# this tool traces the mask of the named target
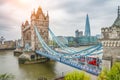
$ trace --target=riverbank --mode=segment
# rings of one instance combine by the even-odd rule
[[[26,51],[18,50],[14,50],[14,56],[18,57],[18,60],[19,64],[34,64],[46,62],[50,60],[50,59],[47,58],[37,54],[33,51]]]
[[[64,71],[64,75],[68,72],[74,71],[75,70],[79,70],[72,67],[66,65],[55,61],[51,61],[44,63],[30,64],[26,65],[22,64],[19,64],[18,59],[19,58],[13,55],[13,50],[7,50],[5,51],[0,51],[0,73],[10,73],[14,75],[15,75],[15,79],[18,80],[39,80],[37,79],[41,76],[45,76],[48,80],[54,80],[54,79],[59,77],[63,75],[62,74]],[[92,76],[92,79],[90,80],[97,80],[94,75],[90,75]]]
[[[9,50],[15,50],[15,48],[0,48],[0,51]]]

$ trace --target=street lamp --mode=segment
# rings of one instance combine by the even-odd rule
[[[112,55],[110,59],[111,61],[111,67],[112,69],[113,62],[113,58]]]
[[[1,44],[5,44],[3,42],[5,39],[2,35],[0,39]]]

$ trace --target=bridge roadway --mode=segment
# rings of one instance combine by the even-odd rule
[[[102,59],[103,54],[100,52],[104,52],[103,51],[102,47],[101,50],[97,51],[97,55],[96,52],[91,53],[93,54],[91,54],[87,56],[95,57],[99,57],[99,59]],[[76,48],[72,47],[69,47],[74,49],[77,50],[82,50],[86,48],[89,48],[89,46],[85,47],[86,46],[81,46]],[[55,51],[66,54],[68,54],[68,53],[60,48],[55,48]],[[78,55],[85,55],[85,52],[82,53]],[[73,54],[76,55],[77,57],[77,54]]]
[[[49,30],[50,33],[54,42],[55,41],[59,47],[65,51],[66,52],[70,54],[83,53],[83,51],[87,51],[87,50],[93,49],[98,46],[98,45],[92,46],[83,50],[76,50],[72,48],[67,46],[55,36],[55,34],[51,31],[50,27],[48,30]],[[66,39],[64,39],[66,41]],[[100,45],[100,44],[99,45]]]
[[[54,55],[49,53],[45,51],[44,54],[42,51],[38,50],[36,50],[36,53],[43,56],[47,57],[51,59],[65,64],[71,66],[80,70],[83,70],[89,73],[94,75],[98,75],[100,72],[100,70],[99,69],[94,67],[90,67],[86,65],[83,65],[71,59],[68,59],[58,55]]]
[[[95,46],[82,50],[77,53],[71,54],[67,53],[69,54],[65,54],[58,52],[57,52],[49,47],[45,42],[41,35],[40,34],[37,29],[37,27],[35,27],[35,31],[39,41],[41,44],[44,50],[43,51],[37,50],[36,51],[37,54],[47,57],[54,60],[65,64],[71,66],[80,70],[83,70],[94,75],[98,75],[100,72],[101,68],[89,65],[86,60],[84,65],[82,64],[80,64],[82,63],[75,60],[79,58],[80,58],[81,54],[84,53],[83,55],[87,57],[88,56],[94,53],[94,51],[97,55],[98,53],[98,51],[100,54],[103,52],[99,52],[100,51],[102,50],[102,48],[101,44],[99,44]]]

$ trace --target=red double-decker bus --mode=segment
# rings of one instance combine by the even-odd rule
[[[98,57],[92,56],[87,57],[83,56],[79,56],[81,57],[77,60],[82,63],[88,62],[86,63],[88,64],[96,66],[99,66],[100,60]]]
[[[90,56],[88,57],[87,58],[87,63],[92,65],[96,66],[100,65],[98,63],[98,58],[96,57]]]

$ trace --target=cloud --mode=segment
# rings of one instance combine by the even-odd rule
[[[44,12],[49,11],[50,21],[50,27],[56,35],[65,35],[74,36],[74,31],[77,29],[84,31],[85,26],[85,22],[86,14],[89,14],[91,29],[92,35],[99,34],[102,27],[111,26],[113,23],[116,17],[117,13],[117,7],[120,3],[119,0],[81,0],[66,0],[62,1],[58,0],[30,0],[27,2],[20,2],[23,0],[0,0],[0,36],[4,34],[4,36],[5,34],[7,39],[16,39],[21,37],[20,34],[20,29],[21,23],[25,21],[26,19],[29,20],[30,20],[31,11],[32,11],[34,7],[37,11],[38,6],[42,6]],[[19,35],[13,33],[17,33],[18,31]],[[10,34],[9,36],[6,34]],[[14,34],[14,38],[13,36]]]
[[[15,7],[11,7],[11,4],[8,4],[8,0],[3,0],[0,6],[0,12],[1,10],[0,15],[0,36],[5,36],[6,39],[15,39],[15,37],[19,38],[18,37],[17,35],[15,36],[11,35],[15,32],[14,30],[14,26],[18,26],[18,22],[16,18],[14,13],[15,11]]]

